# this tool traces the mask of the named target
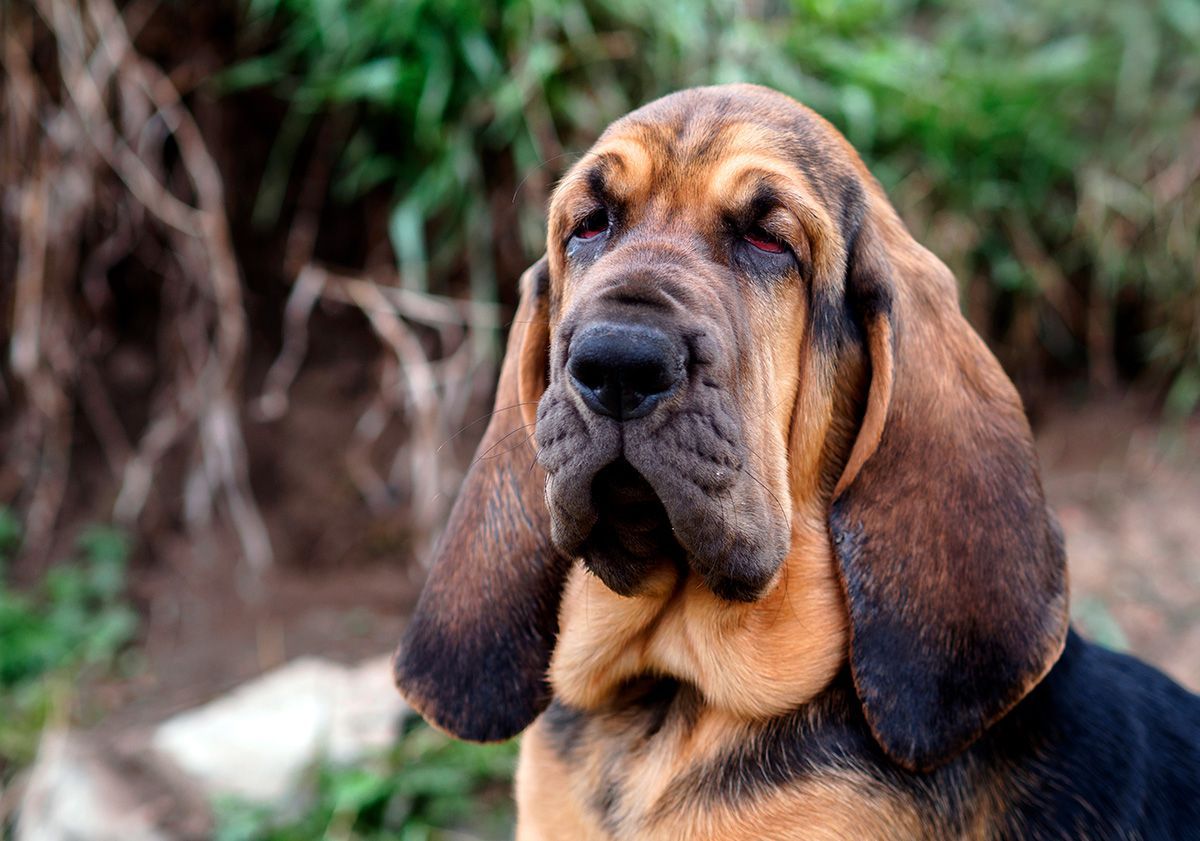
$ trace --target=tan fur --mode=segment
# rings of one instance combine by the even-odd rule
[[[678,677],[695,685],[711,706],[743,718],[764,718],[794,709],[825,687],[843,662],[848,629],[828,546],[828,536],[821,524],[795,521],[793,527],[797,535],[780,581],[764,599],[749,605],[721,602],[692,577],[678,583],[676,574],[663,572],[652,594],[629,599],[616,595],[578,565],[569,576],[560,614],[560,635],[549,673],[557,697],[575,706],[591,710],[608,700],[624,681],[645,673]]]
[[[515,794],[519,818],[516,830],[516,841],[558,841],[563,838],[578,841],[608,841],[608,836],[587,814],[583,804],[587,798],[579,798],[575,786],[568,784],[575,770],[559,760],[543,738],[541,727],[536,724],[523,735],[515,783]]]
[[[834,497],[838,496],[852,483],[864,464],[876,449],[882,436],[892,392],[893,374],[891,355],[889,348],[893,338],[890,326],[887,321],[871,326],[868,340],[871,358],[877,361],[872,370],[872,388],[863,422],[847,463],[834,491]]]

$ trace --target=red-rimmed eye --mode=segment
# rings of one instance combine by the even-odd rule
[[[607,231],[609,226],[609,218],[606,209],[601,208],[594,211],[583,220],[574,231],[573,236],[582,239],[591,239]]]
[[[760,228],[756,228],[743,235],[744,240],[756,248],[767,253],[777,254],[782,253],[785,249],[784,245],[780,239],[768,233]]]

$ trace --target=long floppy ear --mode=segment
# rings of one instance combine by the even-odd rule
[[[911,770],[928,770],[963,750],[1037,684],[1061,654],[1068,625],[1065,561],[1061,536],[1045,504],[1030,431],[1018,394],[994,357],[959,312],[954,279],[942,263],[914,242],[887,205],[867,213],[851,247],[846,291],[865,332],[872,379],[863,422],[834,496],[830,522],[851,618],[851,670],[868,722],[878,742],[893,759]]]
[[[511,328],[492,417],[435,551],[431,571],[395,658],[395,680],[408,702],[431,723],[457,737],[475,741],[499,741],[518,734],[547,706],[551,693],[545,676],[557,633],[557,612],[568,563],[551,547],[549,515],[544,502],[545,477],[530,442],[537,401],[544,389],[548,344],[548,272],[545,257],[521,277],[521,302]]]

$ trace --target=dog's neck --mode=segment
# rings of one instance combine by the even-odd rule
[[[575,708],[593,710],[610,704],[625,684],[643,676],[671,677],[696,687],[704,703],[735,717],[755,720],[777,716],[798,708],[827,687],[846,660],[849,627],[824,516],[796,511],[792,527],[792,547],[777,580],[766,596],[750,604],[717,599],[694,575],[683,575],[674,567],[666,564],[649,579],[641,595],[625,598],[614,593],[578,563],[569,575],[560,610],[559,637],[549,671],[555,697]]]
[[[863,718],[848,669],[844,666],[825,687],[784,715],[754,721],[716,707],[695,686],[666,677],[645,677],[620,684],[604,704],[585,710],[557,698],[523,739],[517,787],[520,816],[518,839],[684,839],[704,841],[732,838],[812,839],[976,837],[960,833],[929,832],[915,801],[885,773],[873,773],[884,759]]]

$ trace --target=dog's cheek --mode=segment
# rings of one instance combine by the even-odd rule
[[[609,425],[589,429],[583,418],[558,385],[551,385],[539,404],[535,436],[538,446],[538,462],[546,472],[546,502],[551,515],[551,536],[554,543],[563,553],[576,554],[596,523],[597,515],[592,500],[591,485],[597,472],[615,459],[619,452],[620,442],[617,431]]]

